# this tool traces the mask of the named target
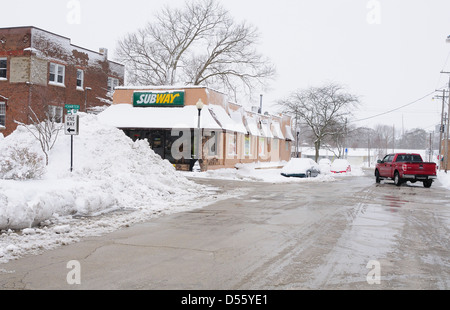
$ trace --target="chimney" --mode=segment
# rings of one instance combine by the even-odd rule
[[[100,48],[99,51],[100,54],[103,55],[106,60],[108,59],[108,49],[106,48]]]

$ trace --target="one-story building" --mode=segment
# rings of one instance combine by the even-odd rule
[[[286,115],[278,115],[262,114],[244,109],[241,105],[229,101],[227,95],[206,87],[197,86],[187,87],[119,87],[115,88],[113,99],[113,105],[99,115],[102,121],[121,129],[133,140],[142,139],[147,139],[152,149],[164,159],[169,160],[178,170],[190,170],[198,159],[203,170],[225,168],[231,168],[240,163],[289,161],[292,144],[294,140],[291,128],[291,118]]]

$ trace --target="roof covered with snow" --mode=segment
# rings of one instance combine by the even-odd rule
[[[109,107],[104,111],[99,114],[99,120],[104,123],[119,128],[138,128],[179,129],[198,128],[198,109],[194,106],[187,106],[180,108],[144,108],[134,107],[129,104],[118,104]],[[200,125],[202,129],[218,130],[222,129],[209,112],[209,109],[202,109]]]

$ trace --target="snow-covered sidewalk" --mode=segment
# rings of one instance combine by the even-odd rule
[[[161,215],[201,208],[221,198],[215,194],[215,189],[198,184],[188,179],[174,168],[168,161],[164,161],[150,149],[147,141],[132,141],[121,130],[102,124],[96,116],[80,113],[80,135],[74,137],[74,170],[70,173],[70,137],[61,133],[54,147],[50,152],[49,165],[42,164],[42,151],[37,140],[22,126],[9,136],[0,140],[0,182],[0,263],[25,255],[34,253],[60,245],[75,242],[84,237],[102,234]],[[29,174],[38,170],[37,177],[28,178]],[[24,159],[17,155],[25,153],[32,156]],[[35,165],[31,165],[29,158],[35,158]]]
[[[294,183],[315,182],[319,183],[324,182],[332,182],[342,178],[365,175],[362,169],[357,167],[352,168],[352,172],[347,174],[342,174],[338,175],[329,173],[320,174],[319,176],[311,178],[296,178],[294,177],[290,178],[282,176],[280,167],[284,166],[287,162],[273,162],[270,163],[238,164],[236,168],[226,168],[214,170],[210,170],[205,172],[184,172],[183,174],[190,177],[220,179],[225,180],[248,181],[278,183]]]

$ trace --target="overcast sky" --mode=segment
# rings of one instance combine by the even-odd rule
[[[274,112],[274,103],[295,90],[320,85],[332,81],[345,85],[347,90],[361,97],[361,105],[353,120],[369,119],[352,123],[358,126],[373,126],[377,124],[387,124],[399,130],[420,127],[430,131],[440,122],[441,99],[432,100],[433,94],[406,107],[379,117],[373,117],[413,102],[449,84],[449,75],[439,73],[443,71],[450,71],[450,44],[445,41],[450,32],[450,1],[446,0],[294,0],[222,0],[223,5],[238,21],[246,20],[259,28],[261,35],[260,52],[269,57],[276,66],[278,74],[270,92],[264,93],[264,107]],[[114,51],[117,40],[127,33],[132,32],[145,25],[163,5],[180,6],[185,0],[129,0],[125,1],[111,0],[107,1],[93,0],[16,0],[3,3],[0,27],[35,26],[71,38],[73,44],[94,50],[104,46],[110,50],[110,58],[114,58]]]

